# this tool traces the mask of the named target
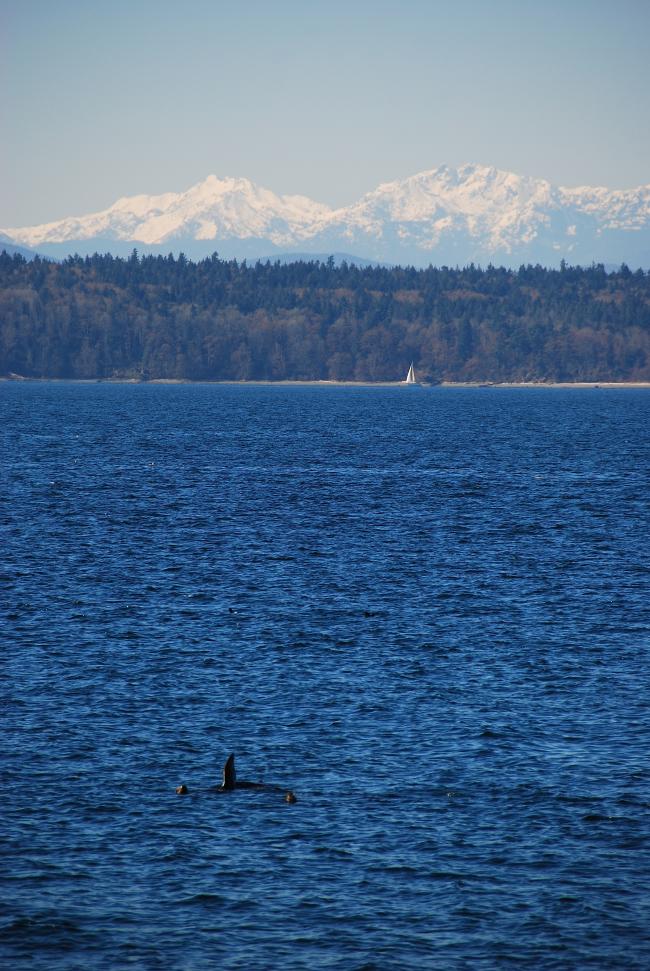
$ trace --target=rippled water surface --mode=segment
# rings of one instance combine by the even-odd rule
[[[561,969],[650,967],[649,647],[650,643],[650,391],[423,389],[32,384],[0,384],[2,785],[0,958],[8,968],[59,969]],[[277,791],[210,792],[230,751],[237,754],[239,776],[285,785],[298,795],[292,806]]]

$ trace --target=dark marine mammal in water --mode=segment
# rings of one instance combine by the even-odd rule
[[[224,764],[222,776],[222,782],[220,786],[216,787],[216,791],[225,792],[237,789],[255,789],[275,791],[286,791],[284,787],[265,783],[237,779],[234,754],[231,753]]]
[[[235,767],[235,755],[231,753],[228,757],[223,767],[222,782],[221,786],[217,787],[216,791],[222,792],[233,791],[237,789],[260,790],[282,792],[293,795],[292,791],[287,791],[286,787],[268,783],[243,780],[238,780]],[[295,801],[295,795],[292,800]]]
[[[236,787],[236,775],[234,755],[231,753],[228,757],[223,768],[221,791],[233,791]]]
[[[221,785],[215,787],[210,791],[221,793],[234,791],[238,789],[257,790],[279,792],[285,793],[285,801],[292,804],[297,802],[296,795],[285,787],[267,783],[237,779],[234,754],[230,753],[224,765]],[[185,784],[176,787],[176,793],[183,795],[190,792]]]

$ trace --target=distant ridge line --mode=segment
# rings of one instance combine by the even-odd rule
[[[487,166],[468,164],[455,168],[443,165],[400,180],[383,183],[351,205],[336,209],[300,195],[279,195],[246,179],[210,176],[183,192],[122,197],[106,210],[34,226],[0,229],[6,244],[34,250],[56,258],[107,251],[121,256],[136,247],[143,252],[183,253],[197,259],[216,250],[225,258],[285,260],[299,254],[307,259],[326,254],[354,254],[355,263],[414,266],[488,264],[515,266],[528,263],[555,266],[563,259],[574,264],[604,263],[646,268],[650,262],[650,184],[624,190],[585,186],[568,188]]]

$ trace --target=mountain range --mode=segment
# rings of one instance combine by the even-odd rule
[[[332,253],[350,253],[364,260],[419,266],[485,264],[517,266],[524,262],[555,266],[563,259],[572,264],[607,263],[650,268],[650,184],[627,190],[614,190],[602,187],[561,187],[544,180],[468,163],[457,168],[442,166],[399,180],[382,184],[351,205],[335,209],[301,195],[279,195],[244,178],[217,178],[213,174],[184,192],[124,197],[103,211],[35,226],[0,229],[2,241],[57,258],[72,254],[148,252],[183,252],[192,259],[218,252],[223,258],[285,258],[293,253],[302,258]]]

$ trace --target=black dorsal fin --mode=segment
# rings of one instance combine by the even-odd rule
[[[227,759],[223,769],[223,773],[222,790],[234,790],[236,787],[236,775],[234,754],[230,754]]]

